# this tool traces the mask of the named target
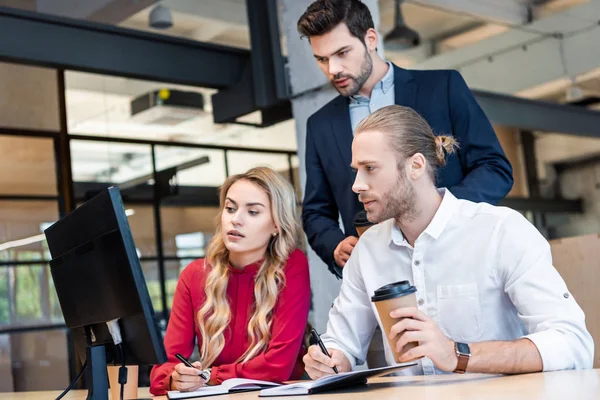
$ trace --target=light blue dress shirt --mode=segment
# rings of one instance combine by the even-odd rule
[[[388,71],[381,81],[376,84],[373,89],[370,98],[358,94],[349,98],[349,107],[351,124],[353,133],[354,133],[358,124],[365,118],[372,113],[383,107],[395,104],[394,77],[394,72],[393,65],[388,61]]]

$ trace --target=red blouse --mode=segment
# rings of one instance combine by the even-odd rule
[[[227,288],[227,295],[231,310],[231,317],[229,328],[224,331],[225,343],[223,350],[213,363],[210,380],[210,384],[221,384],[224,380],[237,377],[279,382],[301,378],[304,370],[302,359],[304,352],[302,342],[307,322],[310,303],[310,286],[308,260],[300,250],[295,250],[290,255],[283,271],[285,276],[285,285],[279,294],[274,308],[271,329],[271,338],[265,351],[245,363],[236,362],[244,353],[251,343],[246,330],[253,313],[255,278],[261,263],[250,264],[243,269],[230,268],[230,276]],[[174,354],[179,353],[188,358],[192,353],[196,335],[200,345],[202,339],[197,321],[197,314],[206,299],[204,289],[208,268],[204,269],[204,259],[199,259],[189,264],[181,273],[174,296],[172,308],[164,342],[168,359],[166,363],[153,367],[150,377],[151,381],[150,392],[154,395],[164,395],[169,390],[170,378],[175,365],[179,363]]]

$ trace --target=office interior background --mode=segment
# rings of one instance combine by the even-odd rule
[[[228,177],[256,165],[270,165],[289,179],[302,199],[305,126],[307,117],[336,94],[316,67],[307,44],[295,32],[295,22],[310,0],[66,0],[62,1],[0,0],[0,33],[12,43],[0,43],[0,187],[0,392],[65,388],[79,369],[72,341],[63,321],[49,270],[49,257],[42,230],[110,184],[121,188],[135,243],[159,324],[165,330],[177,277],[188,262],[202,256],[213,233],[218,201],[216,188]],[[485,110],[514,169],[515,185],[503,204],[521,211],[550,241],[582,236],[590,244],[581,260],[599,284],[598,262],[588,251],[598,251],[600,219],[600,0],[488,0],[367,1],[382,37],[403,22],[419,36],[418,43],[401,46],[393,37],[382,41],[381,54],[401,67],[419,69],[459,69]],[[330,304],[340,284],[306,245],[311,265],[313,304]],[[311,322],[324,330],[328,307],[312,307]],[[152,14],[167,13],[173,26],[161,29],[151,26]],[[168,104],[182,92],[193,93],[192,108]],[[152,92],[165,101],[163,105],[136,107]],[[584,309],[592,323],[600,318],[597,310]],[[397,18],[396,7],[400,2],[402,19]]]

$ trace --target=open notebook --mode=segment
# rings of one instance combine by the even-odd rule
[[[189,392],[169,391],[167,395],[169,399],[181,399],[202,397],[247,391],[257,390],[279,386],[279,384],[271,382],[239,378],[233,378],[224,381],[221,385],[210,386],[206,386],[194,391]]]
[[[307,381],[260,390],[259,396],[263,397],[314,394],[332,390],[348,388],[354,386],[367,383],[367,379],[387,375],[399,370],[418,365],[415,363],[408,363],[378,368],[337,374],[329,375],[325,376],[313,381]]]

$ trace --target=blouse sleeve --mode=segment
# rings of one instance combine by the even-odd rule
[[[154,395],[165,395],[170,387],[170,381],[172,373],[176,364],[180,362],[175,357],[175,353],[181,353],[184,357],[189,358],[193,352],[195,341],[195,317],[190,289],[193,283],[194,271],[203,268],[203,261],[195,261],[184,269],[180,276],[175,292],[169,321],[164,341],[165,348],[168,359],[166,363],[159,365],[153,367],[150,376],[150,392]]]

